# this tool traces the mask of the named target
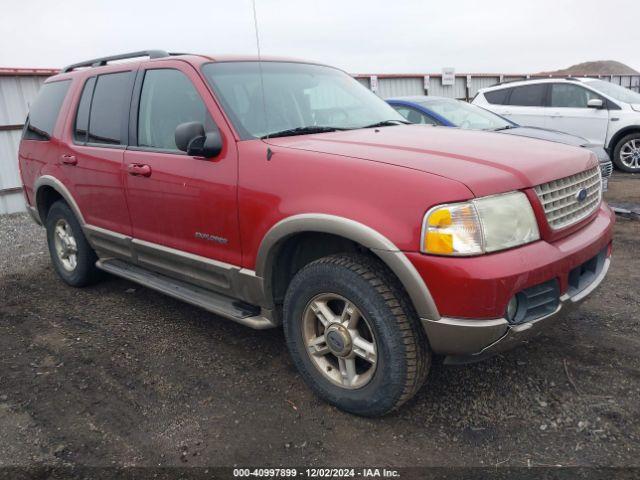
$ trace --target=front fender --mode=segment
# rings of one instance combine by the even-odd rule
[[[397,277],[404,287],[420,317],[436,320],[440,319],[435,303],[427,287],[419,273],[403,253],[387,238],[375,230],[363,224],[348,218],[318,213],[296,215],[283,219],[270,228],[261,242],[256,259],[256,276],[263,278],[266,298],[271,298],[272,294],[271,275],[279,246],[288,238],[296,234],[306,232],[315,232],[331,234],[346,238],[371,250]]]

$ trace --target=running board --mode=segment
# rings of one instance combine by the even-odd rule
[[[272,320],[262,315],[260,307],[255,306],[197,286],[159,274],[141,267],[130,264],[121,260],[109,258],[96,261],[96,266],[102,270],[160,292],[236,322],[255,329],[262,329],[273,328],[277,326]]]

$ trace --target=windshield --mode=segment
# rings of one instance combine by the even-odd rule
[[[256,62],[217,62],[204,65],[202,69],[207,79],[242,139],[259,138],[281,132],[289,134],[314,133],[343,129],[361,128],[377,124],[404,122],[404,118],[385,102],[354,79],[340,70],[324,66],[285,62]],[[262,85],[265,92],[264,99],[262,93]]]
[[[633,104],[640,104],[640,94],[618,85],[606,81],[598,80],[590,80],[585,82],[588,86],[613,98],[622,102]]]
[[[483,130],[491,130],[508,128],[516,125],[513,123],[495,114],[477,106],[469,104],[465,102],[453,99],[439,99],[419,102],[421,105],[441,116],[456,126],[464,129]]]

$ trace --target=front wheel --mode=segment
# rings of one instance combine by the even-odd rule
[[[294,362],[307,384],[323,399],[343,410],[365,416],[379,416],[397,408],[412,397],[424,382],[430,363],[430,355],[425,335],[407,298],[394,277],[376,260],[363,255],[332,255],[313,262],[298,272],[288,288],[284,305],[284,328],[288,346]]]
[[[640,133],[632,133],[622,138],[617,144],[614,150],[613,160],[617,167],[623,171],[631,173],[636,173],[640,172]]]

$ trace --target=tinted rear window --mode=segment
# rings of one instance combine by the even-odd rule
[[[497,90],[486,92],[484,93],[485,99],[491,104],[504,105],[508,96],[508,93],[512,90],[508,88]]]
[[[92,76],[85,84],[78,107],[75,123],[75,130],[74,135],[75,139],[82,142],[86,142],[87,133],[88,131],[90,107],[93,92],[96,80],[96,78]]]
[[[518,106],[544,106],[544,97],[547,84],[535,84],[533,85],[520,86],[514,88],[509,99],[509,105]]]
[[[127,135],[126,128],[131,95],[132,81],[133,77],[131,71],[111,74],[101,75],[97,78],[90,110],[88,143],[94,143],[116,145],[125,145]]]
[[[24,138],[31,140],[48,140],[52,135],[61,107],[70,85],[71,80],[66,80],[55,82],[47,83],[43,85],[36,99],[30,109],[28,123],[24,131]]]

